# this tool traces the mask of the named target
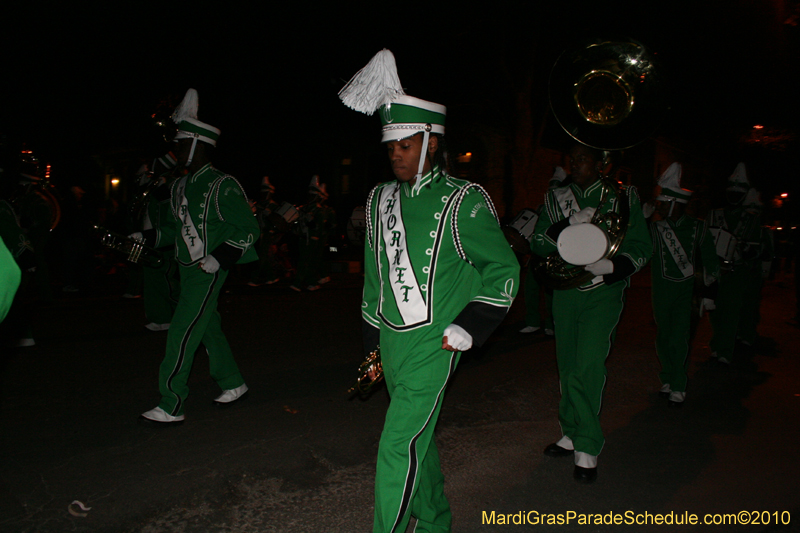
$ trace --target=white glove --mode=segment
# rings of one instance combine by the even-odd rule
[[[701,319],[705,311],[712,311],[716,309],[715,302],[714,300],[707,298],[702,298],[701,301],[699,311],[699,315]]]
[[[142,232],[133,232],[135,233],[131,233],[128,237],[141,243],[143,243],[145,240]]]
[[[613,273],[614,271],[614,265],[612,261],[608,259],[602,259],[594,263],[586,266],[585,265],[585,270],[591,273],[595,276],[601,276]]]
[[[645,219],[649,218],[654,214],[655,210],[655,206],[653,203],[647,202],[642,205],[642,212]]]
[[[460,351],[462,352],[468,350],[472,347],[473,340],[471,335],[461,327],[451,323],[444,331],[443,336],[443,349],[446,349],[450,351]]]
[[[208,255],[203,258],[199,261],[199,266],[203,271],[207,273],[212,274],[218,271],[220,267],[219,262],[212,255]]]
[[[570,225],[582,223],[587,223],[591,221],[597,209],[593,207],[587,207],[570,215],[569,220]]]

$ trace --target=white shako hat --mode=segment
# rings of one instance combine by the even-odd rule
[[[752,213],[755,213],[759,211],[763,208],[763,204],[761,200],[761,195],[759,191],[754,188],[750,188],[746,193],[742,202],[742,206],[748,211]]]
[[[176,141],[183,139],[192,138],[193,142],[189,158],[186,164],[187,166],[191,163],[195,149],[198,140],[206,143],[215,146],[220,135],[221,131],[218,129],[197,119],[197,113],[199,105],[199,99],[197,91],[191,87],[187,91],[182,101],[176,108],[172,116],[172,120],[178,125],[178,130],[173,140]]]
[[[391,51],[384,49],[374,56],[366,66],[353,76],[350,80],[339,92],[339,97],[346,106],[370,116],[379,109],[382,126],[382,142],[398,141],[423,132],[423,147],[427,147],[430,133],[445,135],[446,106],[405,95],[397,73],[395,59]],[[421,176],[426,150],[422,150],[417,176]]]
[[[728,184],[727,191],[736,192],[747,193],[751,187],[747,175],[745,164],[741,161],[736,167],[732,175],[728,179]]]
[[[562,183],[566,179],[567,175],[564,169],[560,166],[556,166],[552,177],[549,182],[548,187],[550,189],[561,187]]]
[[[662,174],[659,178],[657,184],[661,187],[661,191],[655,200],[673,202],[687,204],[693,193],[693,191],[681,188],[682,166],[677,162],[673,162]]]

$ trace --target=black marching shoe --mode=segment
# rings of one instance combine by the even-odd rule
[[[574,469],[573,478],[580,483],[587,484],[591,484],[596,480],[597,476],[597,468],[587,468],[581,467],[576,465]]]
[[[573,450],[569,450],[560,446],[556,443],[552,443],[545,448],[544,454],[551,457],[564,457],[573,455],[574,451]]]

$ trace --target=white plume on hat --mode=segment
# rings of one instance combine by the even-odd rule
[[[727,188],[728,191],[748,192],[750,188],[750,183],[748,179],[745,164],[741,161],[736,167],[732,175],[728,179],[729,184]]]
[[[680,182],[682,174],[682,166],[677,162],[673,162],[661,175],[656,183],[663,188],[676,189],[681,189],[681,185]]]
[[[398,97],[405,95],[397,73],[395,58],[389,49],[383,49],[374,56],[367,65],[357,72],[343,88],[338,93],[341,100],[345,105],[357,111],[371,115],[383,105],[391,102]]]
[[[760,192],[754,188],[750,188],[745,195],[742,204],[745,208],[752,207],[759,208],[763,206],[760,196]]]
[[[195,119],[199,118],[197,116],[199,104],[199,97],[197,91],[191,87],[187,91],[183,99],[174,111],[171,118],[177,124],[179,124],[187,118]]]

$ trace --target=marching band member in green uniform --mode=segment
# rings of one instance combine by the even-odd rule
[[[2,238],[0,238],[0,323],[4,320],[12,304],[21,279],[21,272],[14,258],[5,244]]]
[[[714,333],[710,343],[712,354],[719,362],[727,364],[732,362],[737,339],[747,345],[753,345],[757,339],[756,329],[759,318],[760,292],[764,277],[768,274],[773,252],[770,233],[761,225],[761,205],[758,192],[750,187],[745,164],[740,162],[729,179],[726,196],[729,205],[723,208],[712,210],[708,217],[712,232],[715,236],[717,252],[722,258],[721,275],[717,297],[715,302],[716,310],[711,314],[710,319]]]
[[[661,218],[650,225],[654,248],[653,261],[651,265],[653,311],[657,327],[656,351],[663,370],[658,374],[662,384],[660,392],[669,398],[669,406],[680,406],[685,401],[691,322],[692,297],[694,290],[694,280],[698,265],[702,265],[704,284],[709,287],[719,278],[719,265],[713,239],[708,229],[708,223],[685,214],[685,207],[693,192],[680,187],[682,168],[677,162],[669,166],[659,179],[661,190],[656,207]]]
[[[162,399],[157,407],[142,414],[144,419],[160,423],[183,422],[185,402],[189,392],[187,383],[195,352],[202,341],[208,353],[211,375],[224,392],[214,401],[221,405],[238,400],[248,391],[221,328],[220,314],[216,309],[220,290],[233,264],[255,261],[257,256],[253,246],[259,231],[258,224],[250,208],[244,191],[236,179],[214,168],[210,161],[210,151],[215,145],[221,131],[196,119],[196,92],[191,88],[173,116],[179,127],[174,140],[178,165],[186,167],[189,173],[172,182],[170,202],[174,222],[154,229],[154,246],[158,247],[174,243],[180,271],[181,293],[168,333],[166,354],[160,368],[159,382]]]
[[[578,287],[554,291],[553,304],[557,356],[562,397],[559,408],[559,420],[563,434],[563,438],[545,448],[545,454],[551,456],[574,456],[575,467],[573,475],[578,482],[591,483],[596,479],[597,458],[604,444],[599,415],[606,378],[605,361],[610,351],[624,303],[624,291],[628,284],[628,278],[644,266],[652,254],[652,243],[642,212],[638,195],[634,187],[627,187],[629,218],[626,234],[616,255],[610,259],[604,258],[584,268],[596,277]],[[601,180],[602,153],[584,145],[575,145],[570,154],[571,183],[549,191],[545,197],[545,207],[538,221],[532,242],[532,252],[544,257],[557,250],[558,236],[568,225],[590,223],[600,201],[603,184]],[[601,207],[601,213],[620,210],[618,197],[614,196]]]
[[[382,142],[386,145],[395,180],[377,185],[370,193],[367,202],[367,236],[365,244],[365,282],[362,307],[365,349],[370,352],[380,345],[384,374],[391,399],[379,445],[375,490],[374,532],[404,532],[411,516],[417,519],[415,531],[448,532],[451,526],[450,506],[444,494],[444,481],[433,436],[447,383],[455,370],[461,352],[483,343],[505,316],[518,289],[519,265],[502,232],[491,200],[480,186],[447,175],[444,148],[445,106],[403,95],[391,52],[383,50],[339,92],[343,102],[351,108],[370,114],[379,108],[383,126]],[[377,80],[378,89],[365,80]]]

